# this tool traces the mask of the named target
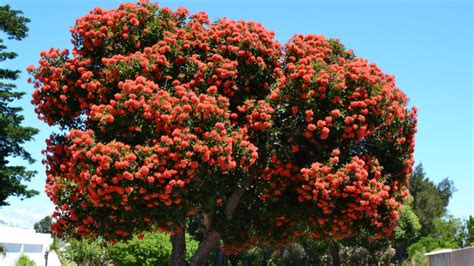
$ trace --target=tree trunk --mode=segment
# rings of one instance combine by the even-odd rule
[[[170,266],[185,266],[186,264],[186,248],[185,233],[185,229],[184,225],[183,225],[178,228],[178,229],[175,233],[175,234],[171,236],[172,248],[172,253],[170,262]]]
[[[219,233],[215,231],[211,231],[205,236],[198,249],[195,253],[192,259],[192,264],[190,265],[196,266],[200,266],[204,265],[207,261],[208,256],[212,249],[218,244],[221,237]]]
[[[341,265],[339,253],[339,247],[337,243],[335,242],[334,242],[331,244],[330,251],[332,258],[332,265],[335,266],[339,266]]]
[[[213,230],[213,224],[212,215],[204,214],[204,218],[205,236],[198,249],[194,255],[192,261],[192,265],[200,266],[205,264],[208,256],[214,246],[215,247],[219,242],[221,237],[220,233]],[[241,187],[234,190],[229,199],[226,205],[226,220],[230,221],[232,219],[236,209],[242,197],[245,193],[246,189]],[[247,177],[247,183],[249,183],[253,180],[253,176],[249,176],[251,177]]]

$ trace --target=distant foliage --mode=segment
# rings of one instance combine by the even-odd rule
[[[409,183],[409,190],[413,198],[412,209],[419,219],[421,226],[421,236],[427,236],[435,231],[435,221],[444,215],[450,199],[455,190],[455,188],[452,181],[447,178],[443,179],[438,185],[434,184],[424,173],[422,164],[419,164],[415,169]]]
[[[37,233],[49,233],[53,232],[51,230],[52,219],[50,215],[46,216],[42,219],[36,223],[34,224],[34,228]]]

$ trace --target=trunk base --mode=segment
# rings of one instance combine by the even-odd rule
[[[175,235],[171,236],[172,248],[172,253],[170,262],[169,266],[186,266],[186,250],[185,231],[184,226],[182,226],[176,231]]]

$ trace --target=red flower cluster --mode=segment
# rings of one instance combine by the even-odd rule
[[[71,235],[101,235],[111,240],[129,237],[134,232],[155,228],[169,232],[183,224],[186,216],[201,215],[221,234],[226,253],[235,253],[259,243],[281,245],[305,234],[318,238],[341,239],[362,230],[372,233],[374,238],[389,234],[397,224],[399,208],[408,194],[406,186],[413,162],[414,136],[416,129],[416,110],[407,110],[408,99],[395,85],[394,78],[383,73],[377,66],[355,56],[337,41],[314,35],[296,35],[284,46],[274,40],[274,34],[258,23],[223,19],[211,23],[204,12],[192,15],[182,8],[175,11],[144,2],[136,4],[123,4],[112,10],[95,9],[77,21],[71,29],[74,47],[72,51],[53,49],[42,52],[39,66],[28,66],[35,89],[32,101],[40,118],[50,125],[57,125],[69,133],[50,137],[46,150],[47,180],[46,192],[56,205],[54,231]],[[228,214],[234,192],[246,188],[235,210]]]
[[[395,198],[390,196],[391,187],[387,185],[386,176],[382,176],[382,169],[376,159],[367,162],[355,156],[346,164],[339,166],[338,149],[330,159],[329,165],[324,165],[315,162],[310,168],[303,168],[301,171],[303,175],[302,186],[298,190],[299,194],[298,200],[302,202],[309,201],[317,205],[319,212],[310,218],[313,232],[323,232],[314,234],[323,236],[330,235],[343,238],[350,235],[353,229],[351,225],[359,220],[367,221],[375,233],[380,232],[389,234],[398,221],[397,210],[401,205]],[[335,204],[341,200],[347,203],[346,208],[341,209]],[[384,210],[394,210],[386,215]]]

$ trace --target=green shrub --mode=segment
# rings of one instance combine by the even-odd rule
[[[429,261],[426,255],[425,254],[426,252],[423,247],[421,250],[416,250],[410,257],[410,258],[403,262],[402,266],[427,266],[429,265]]]
[[[26,255],[24,254],[21,254],[17,261],[16,260],[15,266],[34,266],[37,264],[32,260]]]
[[[170,236],[162,233],[154,232],[153,233],[147,232],[141,240],[135,236],[133,239],[127,242],[119,242],[114,245],[109,245],[107,249],[108,257],[116,266],[126,265],[151,265],[164,266],[168,265],[171,256],[172,246],[170,239]],[[188,262],[196,250],[199,243],[187,235],[186,238],[186,255]]]
[[[101,239],[94,239],[96,240],[86,239],[79,240],[73,239],[69,239],[64,251],[63,255],[65,260],[70,262],[74,262],[79,265],[101,265],[105,260],[105,251],[103,247],[102,248],[103,242]]]
[[[431,237],[422,237],[419,241],[409,246],[407,250],[408,253],[411,257],[415,255],[415,253],[422,251],[427,252],[429,252],[435,249],[440,247],[440,246],[439,242],[435,239]]]

